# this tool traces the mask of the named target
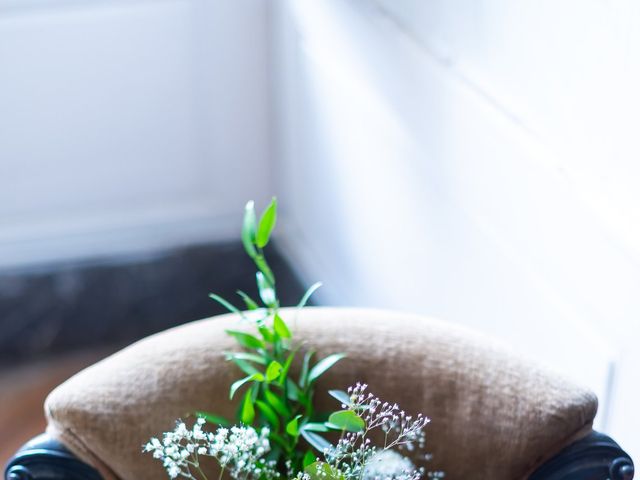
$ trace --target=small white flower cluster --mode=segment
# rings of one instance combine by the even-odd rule
[[[364,471],[363,480],[387,480],[403,478],[404,479],[413,478],[418,479],[421,475],[415,475],[421,472],[418,471],[410,459],[392,450],[382,450],[372,456],[365,466]]]
[[[425,440],[424,429],[431,420],[419,413],[416,418],[406,414],[398,405],[382,401],[371,393],[366,393],[367,385],[358,383],[354,387],[349,387],[348,392],[350,396],[351,404],[349,408],[355,411],[365,421],[368,431],[380,427],[385,434],[385,448],[396,447],[413,451],[416,444],[420,449],[424,448]]]
[[[164,433],[162,441],[154,437],[144,446],[143,451],[152,453],[155,458],[161,460],[170,478],[182,477],[195,480],[206,477],[200,466],[200,457],[206,456],[216,458],[223,472],[226,470],[232,479],[255,480],[261,477],[273,480],[280,475],[275,472],[273,464],[264,460],[264,456],[271,450],[268,438],[269,429],[265,427],[259,433],[251,427],[235,426],[229,429],[220,427],[215,433],[203,431],[204,419],[199,417],[192,429],[188,429],[184,422],[178,421],[174,431]]]
[[[394,451],[393,449],[413,451],[416,445],[420,448],[424,448],[425,438],[424,429],[431,420],[419,413],[415,418],[407,414],[397,405],[382,401],[370,393],[366,393],[367,385],[359,383],[347,390],[351,403],[342,407],[353,411],[364,421],[365,427],[363,431],[344,433],[336,445],[325,451],[325,459],[332,468],[341,472],[346,480],[364,479],[369,480],[419,480],[425,475],[424,467],[415,467],[410,459]],[[368,435],[377,428],[384,433],[384,444],[381,449],[373,445]]]

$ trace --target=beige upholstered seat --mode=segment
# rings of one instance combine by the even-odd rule
[[[292,323],[295,337],[320,353],[346,352],[349,356],[323,377],[317,391],[317,402],[331,409],[336,403],[325,393],[328,388],[344,388],[358,380],[366,382],[378,396],[396,401],[408,412],[423,412],[433,419],[427,430],[427,447],[434,455],[428,469],[447,471],[447,479],[512,480],[525,478],[534,467],[572,441],[589,432],[598,403],[592,393],[544,371],[479,335],[429,318],[386,311],[356,309],[308,308],[301,311],[286,309],[282,315]],[[82,459],[96,467],[106,479],[138,480],[166,478],[166,474],[158,462],[140,453],[142,444],[150,437],[172,428],[175,419],[195,410],[207,410],[233,417],[233,408],[228,399],[228,385],[240,375],[223,357],[223,350],[237,349],[236,343],[223,332],[228,327],[238,328],[239,319],[231,314],[188,324],[144,339],[78,374],[52,392],[46,403],[49,432],[67,445]]]

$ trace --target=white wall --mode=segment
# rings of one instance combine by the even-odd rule
[[[507,2],[340,1],[280,0],[274,16],[275,69],[279,193],[287,215],[286,248],[307,281],[324,280],[321,298],[327,303],[369,305],[422,311],[499,336],[514,348],[593,388],[602,402],[596,426],[613,434],[631,453],[640,456],[637,434],[640,416],[634,404],[639,388],[634,368],[640,361],[635,345],[640,337],[639,269],[627,237],[607,220],[602,184],[587,181],[589,169],[567,170],[582,163],[580,155],[565,160],[568,145],[587,152],[598,139],[584,134],[564,116],[579,101],[589,102],[601,83],[586,91],[564,85],[576,74],[572,61],[553,76],[567,53],[544,57],[541,48],[562,50],[562,38],[540,40],[549,15],[530,16],[539,4],[525,1],[520,11]],[[561,147],[529,125],[542,125],[566,143]],[[529,36],[526,45],[510,52],[507,45],[520,34]],[[607,116],[587,122],[617,125],[622,119]],[[458,68],[457,58],[472,57],[474,69]],[[555,118],[557,103],[545,97],[546,91],[564,100]],[[597,71],[597,60],[584,53],[583,61]],[[524,105],[539,109],[544,115],[529,117]],[[632,179],[637,164],[630,164],[624,180]],[[603,170],[601,158],[590,158],[590,164]],[[627,161],[639,153],[632,142]],[[565,11],[556,13],[566,20],[573,18]],[[504,53],[496,56],[484,42]],[[588,33],[591,26],[585,21],[581,31]]]
[[[90,2],[67,0],[0,0],[0,268],[17,267],[65,259],[139,252],[194,242],[237,238],[239,216],[247,198],[265,199],[271,194],[269,164],[267,53],[267,4],[260,0],[230,0],[213,2],[202,0],[98,0]]]

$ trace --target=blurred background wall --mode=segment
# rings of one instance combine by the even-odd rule
[[[323,280],[318,303],[375,306],[427,313],[495,335],[512,347],[595,389],[601,401],[597,427],[611,433],[633,455],[640,456],[637,409],[640,324],[640,231],[638,219],[638,121],[640,66],[639,7],[630,0],[549,2],[378,0],[99,0],[90,3],[73,0],[0,0],[0,274],[12,279],[0,284],[13,312],[38,300],[35,290],[16,288],[16,279],[39,272],[48,276],[77,265],[138,265],[162,253],[200,245],[217,251],[216,262],[200,254],[178,262],[182,273],[203,267],[195,285],[226,277],[233,284],[244,270],[233,267],[237,252],[219,248],[237,239],[242,205],[252,197],[262,206],[273,193],[279,195],[281,214],[276,240],[278,249],[304,283]],[[127,269],[130,285],[149,284],[156,274]],[[185,309],[170,313],[178,323],[203,310]],[[185,279],[164,268],[165,286]],[[166,306],[178,293],[159,287]],[[99,320],[115,328],[122,321],[112,315]],[[134,287],[126,302],[138,302]],[[87,276],[74,277],[82,287]]]
[[[640,235],[638,217],[639,145],[636,130],[640,108],[639,6],[633,2],[550,2],[375,0],[281,1],[274,13],[275,72],[276,162],[281,198],[289,221],[284,239],[289,256],[305,281],[322,278],[326,285],[317,295],[325,303],[372,305],[420,311],[490,333],[519,350],[597,391],[601,406],[595,426],[610,432],[637,456],[640,451],[636,433],[640,420],[637,409],[640,324]]]

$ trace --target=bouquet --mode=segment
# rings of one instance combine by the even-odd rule
[[[244,249],[255,263],[259,302],[241,290],[237,292],[247,308],[243,311],[214,293],[209,295],[251,327],[252,332],[228,329],[227,333],[235,339],[243,350],[225,353],[226,359],[235,365],[244,375],[230,386],[229,398],[238,400],[236,423],[213,413],[196,411],[191,427],[179,419],[174,430],[163,434],[162,439],[152,438],[142,449],[162,462],[170,478],[257,480],[292,479],[309,480],[419,480],[425,476],[425,468],[414,463],[430,458],[424,453],[425,429],[430,420],[424,414],[410,415],[393,402],[381,400],[369,391],[366,384],[356,382],[345,390],[327,391],[336,401],[336,410],[328,415],[314,410],[315,385],[318,379],[347,355],[337,352],[317,360],[313,350],[302,351],[302,346],[296,343],[289,325],[279,314],[280,304],[276,291],[276,280],[264,253],[277,219],[277,203],[274,197],[257,221],[253,201],[246,204],[241,237]],[[298,304],[298,308],[303,308],[320,283],[316,283],[308,289]],[[203,463],[206,458],[215,460],[219,467],[214,478]],[[444,478],[443,472],[428,472],[428,478]],[[299,366],[300,374],[293,378],[292,365]],[[217,428],[209,430],[208,423]]]

